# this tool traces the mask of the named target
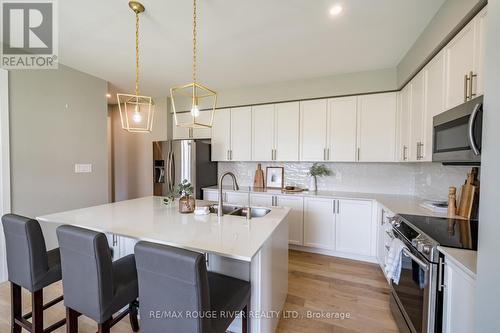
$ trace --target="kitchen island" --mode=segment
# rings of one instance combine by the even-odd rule
[[[227,215],[220,217],[214,214],[196,216],[192,214],[180,214],[176,203],[168,206],[163,203],[163,197],[146,197],[136,199],[42,216],[36,218],[42,223],[53,223],[77,226],[138,241],[143,240],[172,246],[199,252],[206,254],[208,270],[246,280],[251,282],[250,332],[255,333],[260,332],[265,333],[274,332],[279,320],[277,313],[282,310],[286,298],[288,286],[288,208],[275,207],[265,216],[248,220],[244,217]],[[235,320],[230,329],[239,331],[240,320]],[[208,205],[207,201],[197,201],[197,205]]]

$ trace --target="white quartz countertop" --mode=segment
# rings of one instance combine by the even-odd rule
[[[446,256],[445,260],[451,260],[456,264],[466,273],[470,276],[475,279],[477,274],[477,251],[466,250],[446,247],[439,246],[438,250]]]
[[[211,253],[243,261],[251,261],[253,256],[257,253],[279,224],[283,222],[289,212],[289,208],[272,207],[271,212],[264,217],[247,220],[243,217],[226,215],[220,218],[213,214],[198,216],[191,214],[179,214],[177,203],[168,206],[163,203],[163,197],[146,197],[141,198],[37,217],[40,222],[73,225],[97,231],[183,248],[206,253]],[[207,205],[207,201],[197,201],[197,205]]]
[[[388,210],[395,214],[404,214],[429,216],[444,217],[444,214],[437,213],[420,205],[424,202],[424,199],[415,196],[405,195],[399,195],[375,193],[352,192],[332,191],[325,191],[311,192],[307,191],[296,193],[282,193],[281,190],[271,189],[258,189],[250,187],[241,187],[237,192],[261,194],[294,196],[323,198],[342,199],[356,199],[375,200]],[[223,186],[223,192],[235,192],[231,186]],[[204,188],[204,190],[217,191],[217,186],[212,186],[210,187]]]

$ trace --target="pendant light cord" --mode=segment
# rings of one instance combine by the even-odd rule
[[[197,83],[197,30],[197,1],[193,0],[193,71],[192,75],[193,83]]]
[[[135,90],[136,96],[139,96],[139,12],[136,11],[136,75]]]

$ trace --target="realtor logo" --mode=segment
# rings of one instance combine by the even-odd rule
[[[1,3],[2,33],[1,31],[2,42],[1,67],[7,69],[52,69],[57,68],[57,16],[55,0],[36,0],[26,1],[4,0]]]

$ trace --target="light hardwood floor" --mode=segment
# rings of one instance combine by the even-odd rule
[[[290,314],[298,314],[304,317],[299,319],[281,318],[277,332],[304,333],[319,332],[352,333],[357,332],[384,333],[399,332],[389,310],[389,288],[379,267],[375,265],[348,260],[296,251],[290,251],[289,264],[289,288],[287,301],[284,310]],[[0,284],[0,332],[10,332],[10,291],[8,283]],[[45,312],[45,321],[47,325],[63,318],[65,313],[62,303]],[[79,323],[81,333],[95,333],[96,329],[95,323],[81,316]],[[334,313],[350,315],[350,319],[307,318],[308,311],[326,316]],[[45,302],[57,297],[61,291],[61,285],[57,284],[44,291]],[[127,317],[111,330],[115,333],[132,333]],[[23,295],[23,302],[26,312],[30,305],[29,295],[26,291]],[[65,326],[55,332],[60,333],[65,332]]]

